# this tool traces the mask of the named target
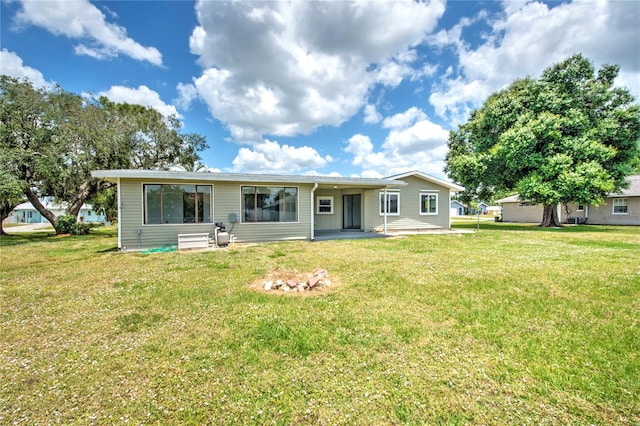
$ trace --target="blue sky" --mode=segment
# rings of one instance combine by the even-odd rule
[[[608,62],[622,66],[617,84],[628,87],[637,98],[640,94],[640,1],[541,2],[537,1],[389,1],[274,2],[174,1],[0,0],[0,73],[28,78],[38,86],[51,87],[56,84],[68,91],[94,96],[105,95],[114,101],[151,105],[164,114],[177,114],[184,124],[184,131],[203,134],[211,148],[201,154],[211,171],[382,177],[417,169],[442,179],[448,132],[466,120],[470,111],[481,106],[487,96],[526,75],[537,77],[543,69],[576,53],[583,53],[598,67]]]

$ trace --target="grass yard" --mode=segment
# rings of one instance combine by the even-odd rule
[[[46,237],[38,233],[1,237],[0,244],[0,424],[446,424],[640,424],[640,227],[577,226],[548,231],[529,226],[483,222],[479,233],[461,235],[413,235],[399,238],[239,245],[223,251],[144,254],[116,252],[116,230],[107,228],[83,237]],[[314,298],[253,291],[250,283],[279,267],[304,271],[325,268],[339,283]],[[458,225],[475,230],[475,221]]]

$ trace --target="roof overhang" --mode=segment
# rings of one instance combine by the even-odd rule
[[[317,184],[321,188],[347,189],[352,188],[381,188],[400,187],[407,184],[403,181],[387,178],[378,179],[370,178],[336,177],[328,176],[296,175],[255,174],[200,172],[166,171],[150,170],[120,169],[118,170],[100,170],[92,171],[92,177],[115,182],[119,179],[141,179],[156,180],[179,181],[222,182],[257,183]]]
[[[453,191],[459,192],[460,191],[464,191],[465,188],[461,186],[454,183],[443,180],[419,171],[412,171],[404,173],[387,177],[387,179],[401,179],[405,178],[409,176],[414,176],[429,182],[442,186],[446,187]]]

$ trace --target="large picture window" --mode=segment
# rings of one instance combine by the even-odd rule
[[[613,214],[627,214],[628,212],[628,206],[627,199],[623,198],[614,198],[613,201]]]
[[[144,184],[144,204],[145,224],[168,224],[191,223],[212,223],[212,185],[178,185],[156,184]]]
[[[427,193],[420,194],[420,215],[433,215],[437,214],[437,207],[438,201],[437,194]]]
[[[243,222],[297,222],[298,218],[298,189],[295,187],[272,187],[250,186],[242,186],[242,200]]]
[[[386,204],[385,201],[385,195],[382,191],[380,194],[380,207],[379,209],[380,215],[384,215],[385,211],[385,205],[386,207],[386,211],[387,215],[400,215],[399,208],[399,203],[400,193],[386,193]]]

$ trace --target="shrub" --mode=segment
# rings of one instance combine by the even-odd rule
[[[58,228],[60,233],[69,233],[73,235],[86,235],[91,231],[92,225],[88,223],[78,222],[75,216],[69,215],[58,216]]]
[[[62,215],[57,218],[58,231],[61,233],[72,233],[73,228],[76,223],[76,217],[69,215]]]

